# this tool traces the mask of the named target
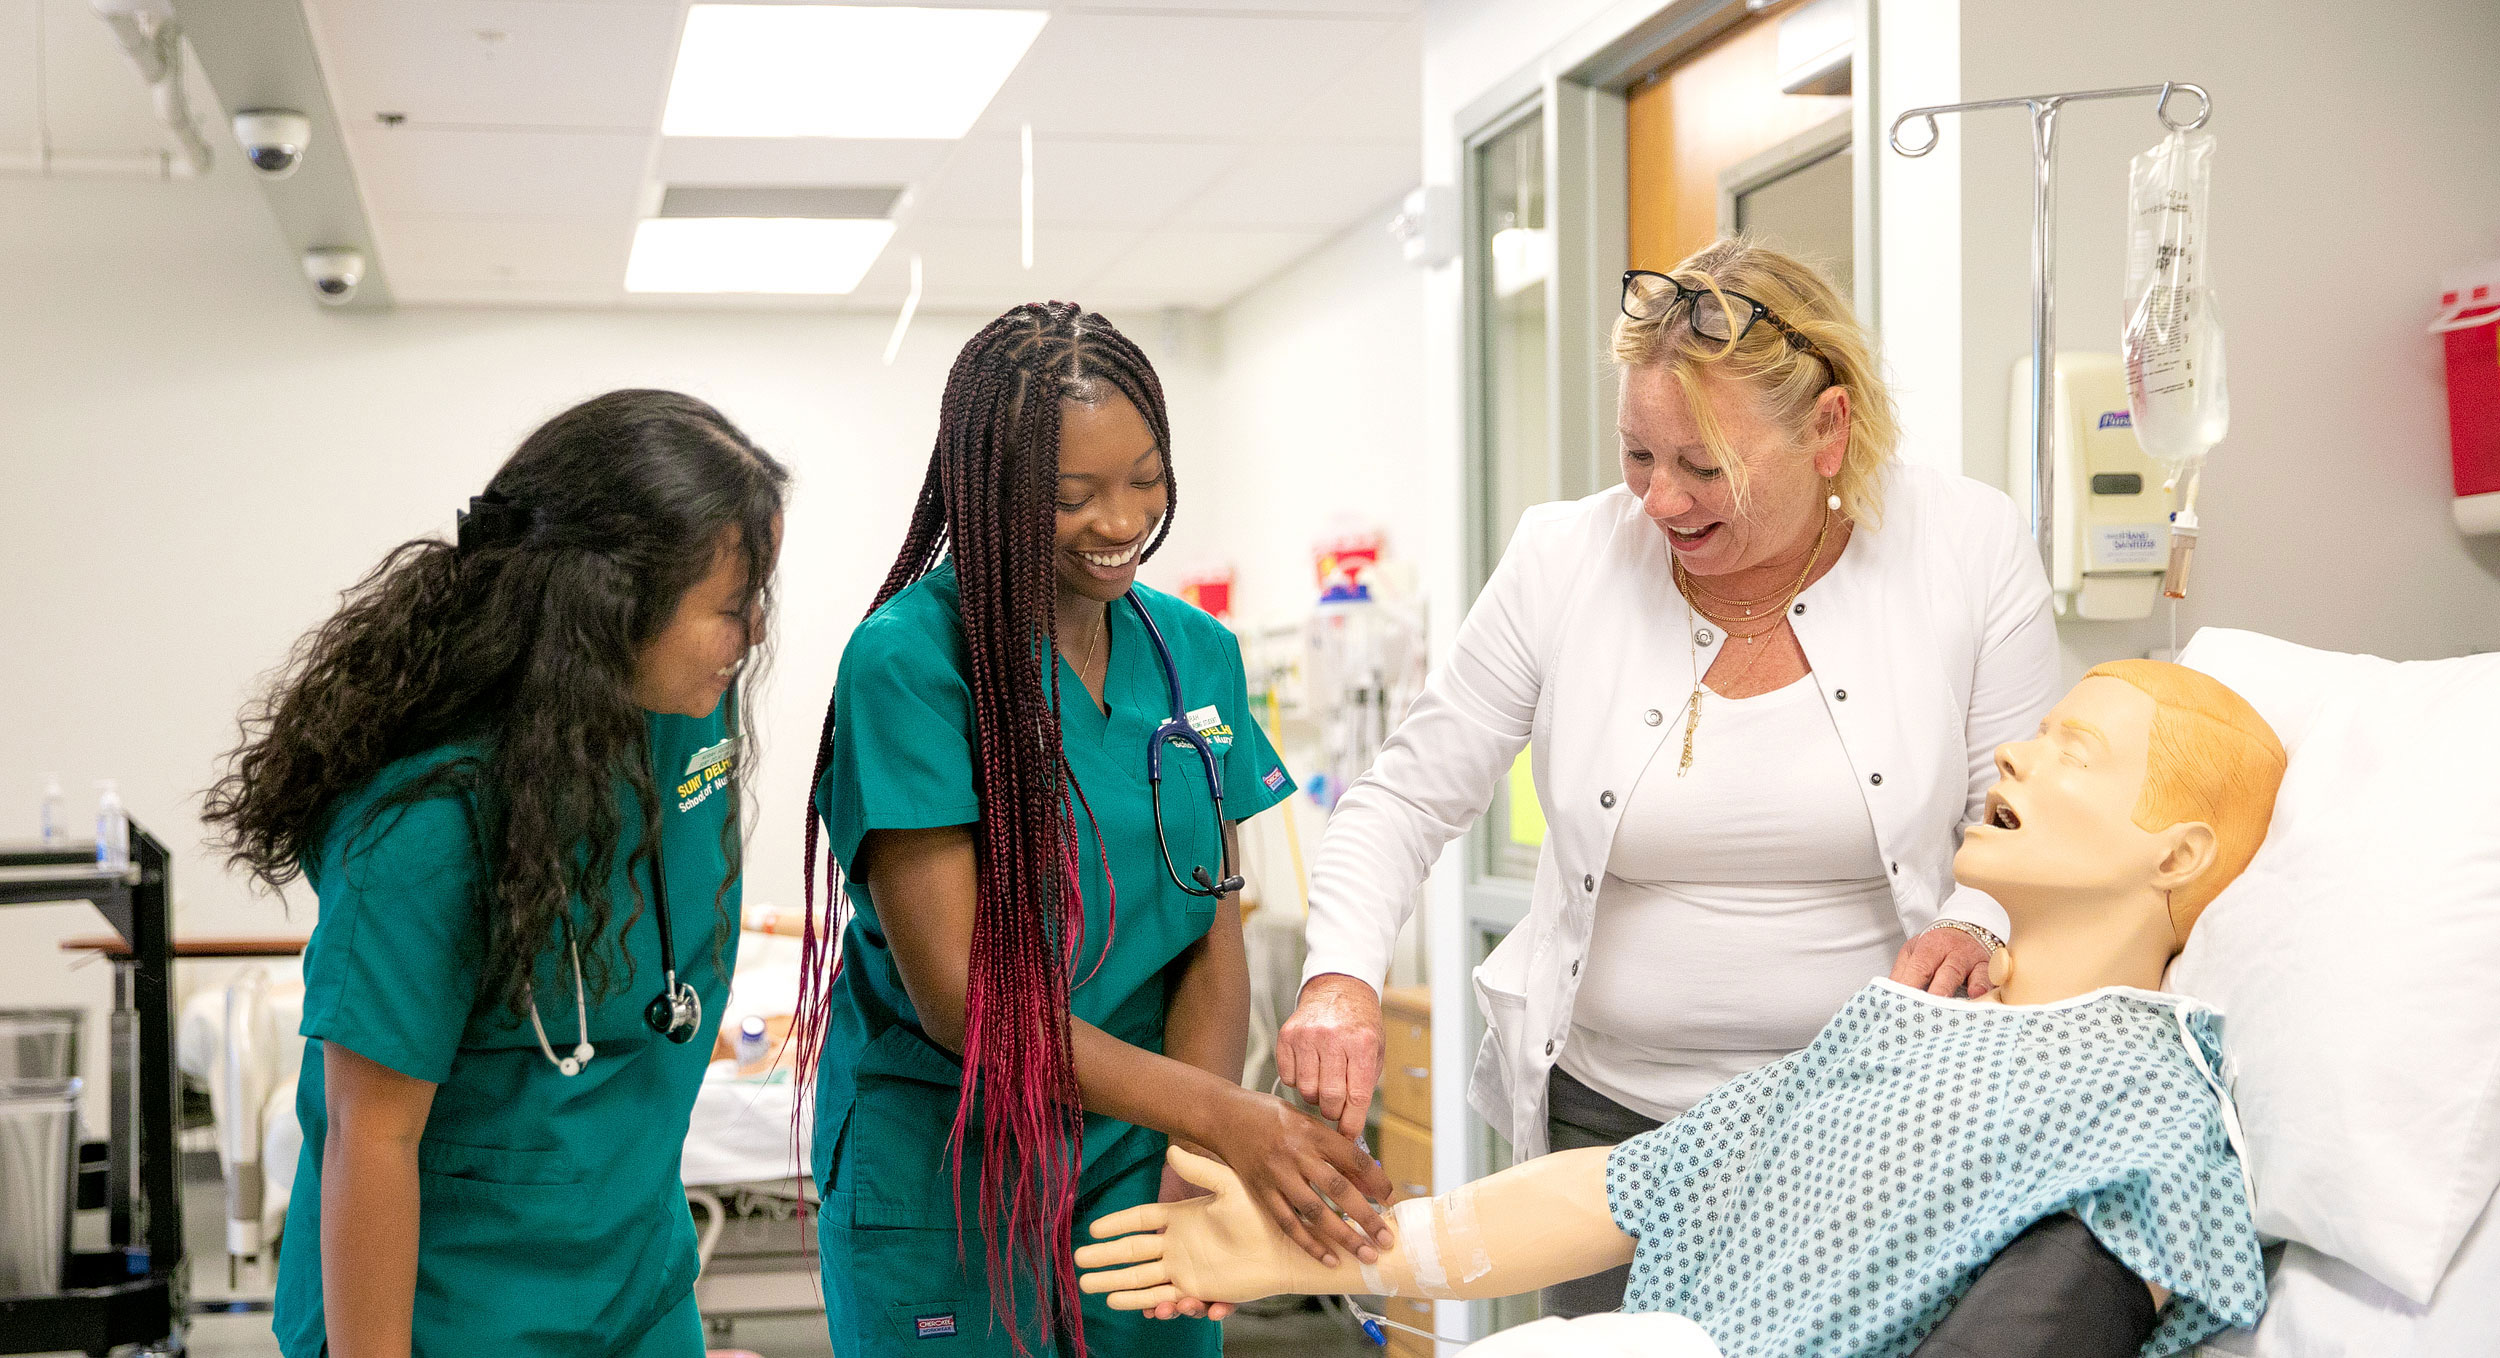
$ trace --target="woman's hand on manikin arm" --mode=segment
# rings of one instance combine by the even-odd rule
[[[1084,1292],[1106,1295],[1113,1310],[1150,1310],[1179,1295],[1238,1302],[1271,1295],[1365,1293],[1438,1298],[1484,1298],[1521,1294],[1630,1262],[1637,1243],[1614,1224],[1606,1193],[1607,1147],[1551,1153],[1431,1200],[1412,1200],[1398,1209],[1398,1237],[1369,1270],[1343,1259],[1332,1268],[1314,1262],[1284,1239],[1227,1168],[1175,1147],[1169,1158],[1185,1177],[1211,1191],[1204,1197],[1127,1209],[1091,1223],[1092,1243],[1075,1251]],[[1404,1234],[1411,1229],[1433,1232],[1432,1250],[1420,1250]]]
[[[321,1219],[332,1226],[321,1233],[322,1292],[329,1351],[338,1358],[406,1358],[410,1355],[418,1256],[420,1192],[418,1147],[437,1086],[382,1065],[334,1042],[325,1042],[323,1056],[327,1127],[322,1158]]]
[[[1091,1024],[1071,1018],[1070,1033],[1081,1097],[1087,1111],[1158,1130],[1189,1144],[1206,1147],[1235,1168],[1254,1197],[1294,1241],[1316,1258],[1372,1252],[1387,1229],[1368,1202],[1390,1196],[1386,1174],[1348,1139],[1272,1096],[1240,1088],[1238,1047],[1229,1078],[1113,1038]],[[977,893],[976,849],[969,826],[873,831],[862,844],[860,871],[919,1021],[932,1040],[958,1055],[963,1051],[965,1002]],[[1351,1221],[1328,1209],[1333,1202]]]

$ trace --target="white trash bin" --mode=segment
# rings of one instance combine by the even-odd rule
[[[0,1008],[0,1084],[33,1080],[59,1080],[76,1076],[83,1011],[73,1008]]]
[[[69,1249],[79,1134],[78,1101],[81,1082],[74,1078],[0,1082],[0,1297],[44,1295],[60,1292]]]

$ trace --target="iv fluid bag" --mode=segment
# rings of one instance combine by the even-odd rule
[[[2134,434],[2147,454],[2178,472],[2197,464],[2228,432],[2229,410],[2221,325],[2215,307],[2209,262],[2208,203],[2214,138],[2204,133],[2175,133],[2131,161],[2125,323],[2121,341]]]

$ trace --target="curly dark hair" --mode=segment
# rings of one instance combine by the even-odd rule
[[[204,800],[212,846],[273,889],[298,878],[331,833],[341,805],[396,760],[460,742],[479,752],[448,760],[376,802],[351,834],[387,809],[441,796],[466,803],[489,885],[478,902],[489,938],[481,990],[519,1018],[530,999],[536,959],[569,935],[572,898],[586,906],[589,935],[577,938],[588,984],[604,998],[633,983],[630,953],[620,973],[599,943],[616,914],[608,890],[622,828],[617,787],[630,785],[644,825],[628,865],[635,898],[618,931],[630,928],[643,909],[641,871],[653,858],[661,821],[643,711],[631,695],[637,657],[725,550],[744,553],[749,602],[761,615],[770,599],[774,541],[789,473],[707,403],[672,391],[615,390],[570,408],[533,432],[494,475],[464,546],[430,536],[398,545],[348,593],[339,612],[301,639],[265,694],[243,712],[240,741]],[[713,899],[718,913],[741,870],[743,820],[735,781],[723,837],[728,869]],[[733,691],[729,718],[734,734],[746,735]]]

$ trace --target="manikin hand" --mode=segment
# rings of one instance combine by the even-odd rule
[[[1235,1308],[1228,1303],[1209,1304],[1197,1298],[1185,1297],[1178,1301],[1155,1306],[1150,1313],[1154,1319],[1171,1319],[1177,1316],[1199,1317],[1218,1322],[1225,1320]],[[1207,1190],[1191,1183],[1168,1161],[1162,1171],[1158,1202],[1168,1204],[1204,1196]]]
[[[1246,1301],[1300,1289],[1298,1282],[1317,1282],[1311,1290],[1333,1290],[1325,1269],[1292,1242],[1251,1197],[1236,1174],[1228,1167],[1175,1146],[1167,1154],[1171,1169],[1209,1194],[1178,1202],[1141,1205],[1098,1219],[1090,1228],[1097,1242],[1075,1250],[1075,1264],[1088,1271],[1080,1282],[1084,1292],[1109,1295],[1108,1303],[1114,1310],[1151,1310],[1188,1298],[1210,1303]]]

